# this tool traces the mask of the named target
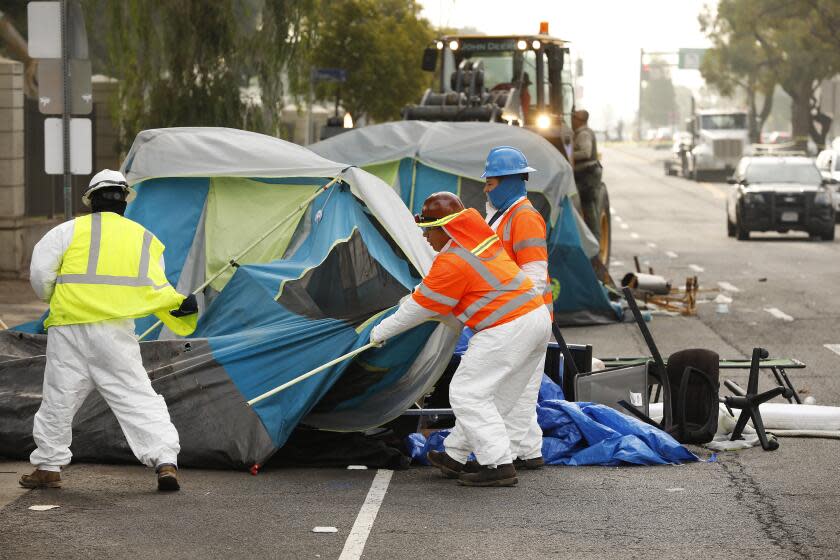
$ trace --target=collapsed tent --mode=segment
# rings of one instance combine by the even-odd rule
[[[538,421],[543,431],[542,455],[547,464],[572,466],[595,465],[615,466],[622,465],[653,465],[678,464],[697,461],[697,457],[667,433],[604,405],[584,402],[566,402],[561,388],[547,376],[543,376],[537,407]],[[410,435],[407,442],[412,460],[427,465],[426,454],[431,450],[444,451],[443,441],[450,431],[444,430],[431,434],[428,439],[419,433]]]
[[[554,295],[555,316],[561,324],[584,324],[614,322],[620,317],[620,309],[613,308],[589,261],[598,253],[598,244],[574,206],[573,199],[577,194],[572,169],[563,156],[544,138],[526,129],[495,123],[402,121],[371,126],[353,130],[310,146],[313,151],[327,158],[356,165],[378,176],[392,187],[412,213],[419,212],[426,197],[434,192],[447,191],[458,194],[466,205],[484,214],[486,197],[481,177],[488,152],[494,147],[504,145],[516,147],[525,153],[531,166],[538,170],[530,174],[527,186],[530,200],[543,216],[548,226],[549,271]]]
[[[249,408],[245,402],[368,342],[370,329],[413,289],[431,264],[434,253],[415,226],[411,215],[391,188],[368,172],[324,159],[299,146],[258,134],[222,128],[180,128],[143,131],[136,139],[121,170],[138,193],[125,215],[150,230],[165,244],[166,276],[185,295],[210,280],[199,300],[200,313],[197,331],[187,340],[154,326],[155,317],[136,320],[137,333],[150,332],[140,349],[156,390],[164,396],[182,441],[182,465],[244,468],[263,463],[281,446],[299,423],[322,429],[346,431],[367,429],[397,417],[432,386],[450,358],[458,333],[438,322],[428,322],[351,361],[345,361]],[[0,353],[10,358],[0,362],[0,455],[23,457],[32,449],[32,416],[40,403],[45,337],[17,332],[0,337]],[[73,452],[80,459],[115,460],[132,458],[114,417],[96,392],[84,404],[75,420]],[[261,237],[265,237],[217,278],[215,273]],[[27,330],[43,332],[42,324]]]

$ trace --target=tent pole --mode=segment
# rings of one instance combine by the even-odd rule
[[[363,346],[339,357],[291,380],[279,386],[248,401],[247,404],[251,406],[288,388],[311,377],[324,370],[329,368],[334,365],[348,359],[373,347],[381,346],[381,344],[371,342]]]
[[[192,292],[195,295],[202,291],[214,281],[232,267],[239,267],[238,261],[275,231],[287,223],[295,216],[297,212],[303,209],[308,205],[323,192],[327,190],[340,180],[341,175],[339,175],[322,187],[321,187],[305,200],[290,214],[267,231],[259,238],[233,258],[224,266]],[[159,320],[137,338],[140,342],[155,329],[163,323]]]

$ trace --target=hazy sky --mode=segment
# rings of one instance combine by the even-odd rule
[[[629,123],[636,115],[638,99],[639,49],[669,51],[684,48],[700,48],[708,46],[708,41],[701,32],[697,18],[706,4],[716,5],[716,0],[542,0],[418,0],[424,9],[422,14],[434,24],[459,28],[472,27],[489,34],[538,33],[540,21],[549,21],[550,35],[571,41],[573,54],[584,59],[583,97],[578,104],[590,111],[593,128],[601,128],[611,113],[613,124],[619,117]],[[683,70],[674,72],[674,81],[691,87],[703,83],[697,71]]]

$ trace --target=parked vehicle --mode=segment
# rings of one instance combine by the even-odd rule
[[[733,186],[727,197],[727,234],[740,240],[749,239],[751,231],[773,231],[784,233],[794,230],[803,231],[827,241],[833,240],[835,236],[835,215],[833,187],[838,183],[834,178],[824,179],[811,158],[797,156],[791,157],[766,156],[741,158],[734,175],[727,180]]]
[[[702,110],[694,113],[692,117],[686,121],[687,134],[678,135],[679,141],[674,143],[672,159],[665,164],[666,175],[678,174],[696,181],[706,180],[716,176],[722,178],[731,173],[742,156],[749,155],[751,149],[747,124],[747,113],[739,111],[711,110]]]
[[[840,150],[836,149],[826,149],[819,153],[816,159],[816,165],[824,179],[833,179],[839,182],[833,185],[834,189],[834,197],[835,219],[840,223]]]

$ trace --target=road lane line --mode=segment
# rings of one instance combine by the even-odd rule
[[[700,273],[700,272],[704,272],[706,270],[704,268],[695,264],[690,264],[689,267],[690,268],[694,271]]]
[[[824,347],[837,354],[840,355],[840,344],[825,344]]]
[[[732,292],[740,292],[740,289],[733,285],[727,282],[718,282],[717,284],[722,290]]]
[[[669,258],[675,259],[678,258],[678,254],[675,252],[671,251],[667,251],[666,254]]]
[[[726,200],[726,196],[725,192],[720,192],[714,184],[705,182],[700,182],[699,185],[708,191],[712,194],[714,198],[722,200]]]
[[[366,542],[386,493],[393,474],[393,470],[379,469],[374,477],[371,487],[348,536],[341,554],[338,560],[358,560],[362,555]]]
[[[777,318],[789,322],[794,320],[793,317],[783,312],[777,308],[764,308],[764,310],[772,315]]]

